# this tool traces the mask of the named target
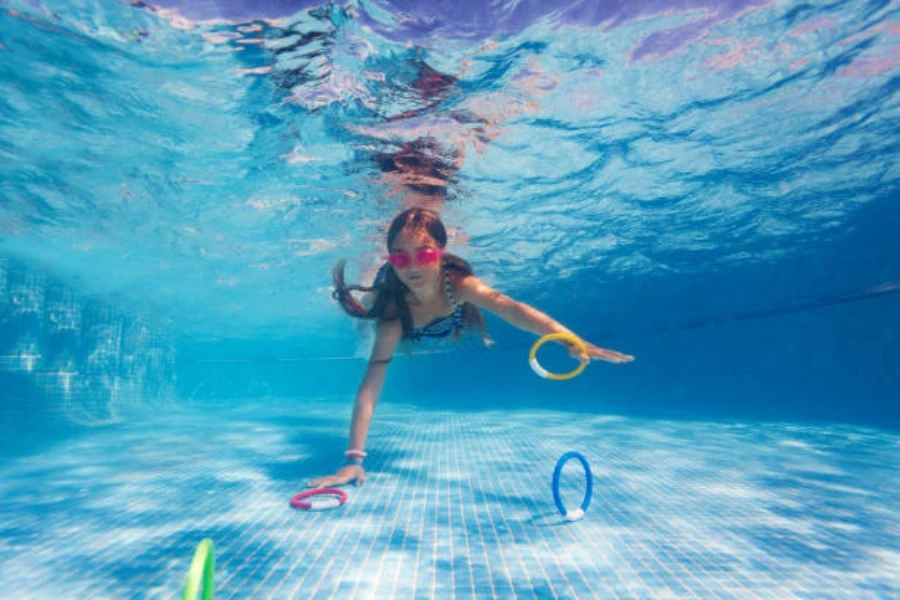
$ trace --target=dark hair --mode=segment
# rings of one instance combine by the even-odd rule
[[[345,261],[341,259],[333,269],[334,297],[349,315],[362,319],[375,319],[380,323],[400,319],[402,324],[403,339],[411,339],[410,333],[413,328],[412,317],[406,300],[407,286],[400,281],[393,269],[386,262],[372,286],[346,285],[344,277]],[[424,231],[434,239],[440,248],[445,248],[447,241],[446,230],[437,213],[428,209],[416,207],[405,210],[394,218],[387,233],[387,250],[391,251],[394,241],[401,231],[408,229]],[[463,312],[463,328],[475,327],[485,343],[489,342],[483,316],[477,307],[466,302]],[[444,252],[441,258],[441,269],[446,272],[454,272],[462,276],[475,274],[470,264],[459,256]],[[375,292],[375,298],[372,308],[368,309],[350,294],[354,291]]]

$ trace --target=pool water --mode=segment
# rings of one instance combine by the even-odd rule
[[[900,153],[900,5],[889,1],[814,6],[789,0],[490,3],[216,1],[0,0],[0,598],[180,598],[195,550],[205,538],[214,544],[217,598],[900,598],[900,303]],[[594,361],[572,381],[543,381],[527,365],[535,336],[487,313],[490,348],[475,337],[406,345],[394,355],[367,440],[366,480],[341,507],[304,512],[289,505],[308,481],[342,465],[353,403],[372,344],[372,328],[343,314],[332,297],[332,267],[346,258],[348,282],[368,284],[385,260],[385,234],[392,216],[411,205],[435,209],[448,228],[448,250],[469,261],[484,283],[551,316],[594,344],[636,356],[627,366]],[[551,481],[558,458],[571,451],[584,455],[593,472],[593,495],[583,520],[566,522],[554,504]],[[587,483],[577,460],[562,469],[561,496],[567,508],[581,504]],[[544,347],[540,362],[558,373],[574,367],[562,347]]]

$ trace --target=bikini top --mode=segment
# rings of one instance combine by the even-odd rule
[[[451,334],[463,329],[463,318],[465,302],[458,304],[452,292],[449,275],[445,273],[445,288],[448,296],[454,309],[452,313],[446,316],[435,319],[424,326],[420,328],[414,328],[408,333],[408,337],[417,340],[424,337],[441,338],[447,337]]]
[[[463,329],[464,325],[463,315],[466,302],[458,303],[453,294],[449,274],[444,273],[445,289],[453,307],[453,313],[433,320],[424,326],[417,328],[412,328],[408,333],[406,337],[415,340],[419,340],[423,338],[443,338]],[[385,265],[376,277],[376,285],[382,277]]]

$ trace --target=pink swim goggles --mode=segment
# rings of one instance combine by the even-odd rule
[[[418,265],[425,266],[429,266],[434,264],[440,259],[444,252],[443,250],[429,247],[425,247],[415,251],[415,260]],[[412,256],[407,251],[396,251],[391,253],[387,258],[388,262],[395,267],[402,268],[409,266],[412,260]]]

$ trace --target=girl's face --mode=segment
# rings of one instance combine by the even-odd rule
[[[437,243],[426,231],[419,229],[412,230],[404,228],[396,237],[390,250],[392,255],[391,264],[399,279],[413,291],[424,289],[434,285],[441,275],[441,263],[440,256],[442,252]]]

